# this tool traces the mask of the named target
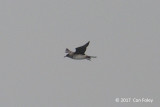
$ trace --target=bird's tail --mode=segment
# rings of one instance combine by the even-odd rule
[[[90,60],[91,62],[91,58],[98,58],[95,56],[87,56],[87,60]]]
[[[88,56],[91,58],[97,58],[97,56]]]

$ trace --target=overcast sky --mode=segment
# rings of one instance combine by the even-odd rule
[[[156,0],[1,0],[0,3],[0,83],[0,107],[136,107],[158,107],[160,104],[160,86],[159,88],[160,63],[160,1]],[[99,57],[91,61],[85,60],[73,60],[68,58],[64,58],[66,47],[73,51],[74,51],[76,47],[83,45],[90,40],[90,44],[87,49],[86,54]],[[155,101],[152,103],[116,103],[115,98],[150,98]]]

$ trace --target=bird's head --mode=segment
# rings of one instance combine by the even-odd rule
[[[68,54],[65,56],[63,57],[70,57],[70,55]]]

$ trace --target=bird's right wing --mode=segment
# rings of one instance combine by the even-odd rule
[[[74,53],[79,54],[84,54],[88,45],[89,45],[90,41],[89,41],[84,45],[76,48],[76,52]]]

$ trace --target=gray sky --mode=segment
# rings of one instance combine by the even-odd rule
[[[160,1],[156,0],[74,0],[2,0],[0,3],[0,47],[1,51],[0,56],[0,106],[3,107],[136,107],[155,107],[160,105],[160,89],[159,84],[160,66],[160,52],[159,48],[160,44],[160,16],[159,12],[160,8]],[[65,48],[68,48],[74,51],[75,47],[85,44],[87,41],[91,41],[86,53],[87,55],[99,56],[91,61],[86,60],[78,61],[63,57],[65,54]],[[154,103],[116,103],[114,98],[150,98],[154,99]]]

